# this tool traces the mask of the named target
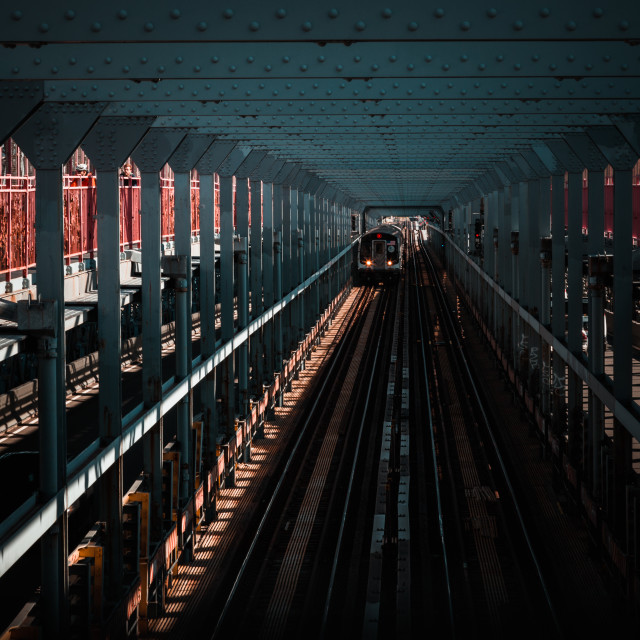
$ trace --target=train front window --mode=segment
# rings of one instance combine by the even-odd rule
[[[376,255],[381,255],[384,253],[385,247],[384,243],[380,242],[376,242],[375,244],[374,242],[374,247]]]

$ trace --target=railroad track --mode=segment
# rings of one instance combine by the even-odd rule
[[[412,378],[415,384],[424,385],[423,395],[428,399],[428,407],[413,405],[412,438],[417,444],[416,463],[422,483],[417,489],[420,504],[414,520],[422,538],[428,541],[417,553],[419,561],[412,567],[421,574],[419,597],[432,614],[434,627],[440,629],[441,637],[480,637],[487,634],[497,637],[560,637],[558,624],[520,508],[480,396],[466,360],[459,326],[446,295],[446,273],[439,273],[421,246],[411,265],[415,288],[413,339],[422,346],[413,366],[418,374]]]
[[[340,343],[332,360],[313,394],[313,401],[305,408],[299,435],[290,455],[276,473],[280,480],[271,494],[268,507],[262,518],[215,626],[212,638],[222,638],[236,627],[238,616],[242,616],[244,630],[261,638],[299,637],[303,634],[318,637],[331,634],[336,622],[344,615],[342,594],[347,590],[350,573],[344,571],[344,557],[356,552],[359,557],[369,549],[371,529],[357,531],[350,513],[356,511],[364,494],[371,494],[369,483],[361,484],[359,468],[370,466],[370,441],[375,439],[376,433],[367,428],[372,415],[368,407],[377,397],[378,381],[373,372],[378,371],[380,344],[385,334],[382,329],[393,315],[394,298],[388,290],[363,288],[354,313],[339,330]],[[361,385],[363,372],[370,372],[369,384]]]

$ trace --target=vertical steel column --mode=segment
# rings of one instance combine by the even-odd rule
[[[264,298],[264,308],[268,309],[274,305],[274,257],[273,253],[274,241],[273,216],[273,185],[269,183],[263,183],[263,276]],[[264,325],[263,333],[265,369],[264,383],[271,384],[273,379],[272,374],[276,369],[273,342],[274,341],[274,318]]]
[[[297,192],[297,202],[296,237],[297,247],[296,252],[298,264],[302,263],[302,268],[298,275],[298,280],[297,284],[301,285],[304,280],[305,266],[304,244],[305,210],[305,201],[306,195],[300,188]],[[304,315],[305,303],[305,299],[308,295],[308,291],[304,291],[297,299],[298,309],[298,334],[295,340],[299,341],[304,338],[305,332],[305,319]],[[299,243],[302,239],[302,244]]]
[[[215,245],[214,178],[213,173],[199,173],[200,186],[200,277],[201,323],[201,353],[203,361],[214,355],[216,344],[215,315]],[[215,367],[200,384],[202,409],[206,448],[205,459],[205,467],[207,471],[213,469],[216,463],[217,427],[216,390],[216,372]],[[216,517],[216,502],[215,489],[211,495],[207,494],[207,521]],[[206,491],[209,483],[205,483]]]
[[[633,191],[631,170],[614,169],[614,230],[613,249],[614,254],[613,271],[614,325],[613,331],[614,339],[614,368],[613,379],[616,398],[624,403],[632,400],[632,306],[633,297],[632,234]]]
[[[552,217],[551,226],[552,248],[552,296],[551,319],[552,332],[555,338],[564,341],[565,333],[565,253],[564,174],[555,172],[552,176]],[[553,416],[553,426],[556,433],[564,431],[565,426],[564,417],[564,411],[565,365],[555,351],[552,358],[551,385],[553,404],[552,410]]]
[[[146,407],[150,407],[161,400],[162,388],[161,333],[162,313],[161,280],[161,206],[159,173],[155,171],[143,171],[141,177],[141,216],[142,266],[142,307],[143,399]],[[157,540],[161,538],[163,509],[162,500],[163,424],[162,417],[149,433],[144,446],[144,471],[149,479],[151,494],[152,539]]]
[[[321,215],[321,200],[315,195],[310,202],[311,206],[310,212],[311,216],[311,222],[312,246],[311,250],[312,254],[312,272],[316,274],[319,270],[320,260],[320,237]],[[321,301],[321,279],[319,278],[314,282],[313,309],[314,313],[312,318],[314,325],[320,317]]]
[[[510,244],[512,257],[512,275],[513,291],[512,295],[515,301],[519,301],[519,231],[511,231],[511,240]],[[518,346],[520,339],[519,329],[520,323],[519,313],[513,311],[512,316],[512,352],[512,363],[514,370],[517,369],[518,361]]]
[[[529,182],[526,218],[528,230],[527,239],[527,246],[525,255],[527,259],[527,284],[528,288],[527,303],[530,312],[534,317],[539,318],[540,299],[541,267],[539,256],[540,239],[541,235],[539,226],[540,220],[540,199],[541,179],[536,177]]]
[[[604,170],[588,170],[588,243],[589,263],[589,298],[588,339],[587,349],[589,368],[593,375],[600,376],[604,373],[604,354],[606,337],[604,333],[604,279],[599,273],[599,256],[604,253]],[[592,471],[591,488],[593,496],[598,500],[601,496],[601,448],[604,435],[604,406],[600,398],[589,389],[588,396],[589,426],[591,434],[591,467]]]
[[[250,180],[251,206],[250,259],[251,318],[255,319],[261,315],[264,309],[262,287],[263,266],[262,261],[262,200],[263,196],[262,189],[262,184],[260,180]],[[262,383],[264,379],[264,367],[262,338],[262,331],[256,331],[251,337],[250,351],[252,371],[250,393],[257,398],[262,395]]]
[[[236,260],[238,267],[238,288],[237,292],[238,308],[238,329],[239,331],[247,327],[248,323],[247,259],[248,255],[247,248],[247,237],[241,237],[239,250],[236,255]],[[249,407],[248,404],[249,399],[248,394],[248,344],[245,340],[238,348],[237,356],[238,364],[239,412],[243,420],[247,417]]]
[[[301,285],[305,279],[304,250],[304,236],[302,230],[298,230],[298,254],[299,276],[299,281]],[[298,298],[299,311],[298,320],[298,341],[301,342],[304,340],[305,332],[305,306],[304,301],[305,291]]]
[[[38,372],[40,494],[43,501],[52,498],[64,484],[66,464],[65,357],[63,224],[62,169],[39,169],[36,190],[36,269],[38,277],[38,293],[42,300],[56,301],[54,322],[55,336],[51,338],[43,338],[39,341]],[[66,518],[60,518],[41,539],[41,555],[42,615],[44,635],[53,639],[66,625],[66,616],[64,595],[66,590]]]
[[[176,344],[176,380],[182,380],[187,377],[191,369],[191,223],[191,187],[190,172],[175,171],[174,178],[175,249],[177,255],[185,258],[185,278],[175,278],[176,317],[175,322]],[[191,434],[191,390],[188,394],[182,397],[177,406],[177,442],[181,457],[181,466],[179,494],[181,507],[185,506],[191,494],[189,477],[193,474],[190,448]]]
[[[551,275],[552,253],[552,237],[541,237],[540,254],[541,265],[542,269],[540,322],[547,328],[550,326],[551,312],[550,304],[551,298]],[[545,418],[545,426],[550,413],[550,399],[549,395],[550,371],[550,345],[544,340],[542,340],[542,348],[541,387],[541,410],[542,414]],[[545,432],[545,448],[547,441],[547,435]]]
[[[305,192],[303,202],[304,211],[303,212],[303,219],[304,223],[303,227],[304,249],[303,253],[304,257],[304,262],[305,278],[309,277],[314,273],[312,265],[313,254],[313,250],[311,216],[311,209],[313,198],[308,192]],[[305,309],[306,309],[304,330],[305,332],[313,326],[313,295],[313,285],[308,287],[305,293]]]
[[[530,241],[529,212],[529,193],[531,186],[528,181],[520,182],[519,189],[519,245],[523,250],[520,254],[519,260],[521,268],[519,271],[519,284],[518,288],[520,305],[526,309],[530,308],[530,300],[528,264],[529,260],[527,253],[529,249]]]
[[[234,228],[233,203],[234,193],[234,178],[230,175],[220,176],[220,221],[221,235],[220,239],[221,303],[221,336],[223,344],[233,339],[234,332]],[[227,437],[231,437],[235,429],[235,370],[234,363],[235,353],[233,352],[222,362],[222,384],[223,392],[221,425]]]
[[[273,198],[273,227],[274,231],[273,240],[274,272],[274,302],[279,302],[282,298],[282,236],[283,214],[283,200],[282,185],[274,183]],[[282,319],[283,313],[279,312],[274,318],[274,332],[275,372],[279,372],[282,370],[283,358],[283,340]]]
[[[331,200],[327,200],[327,232],[326,263],[330,262],[334,252],[335,228],[334,230],[335,216],[335,203]],[[325,306],[331,303],[334,297],[334,268],[332,267],[327,270],[327,297]]]
[[[292,236],[295,229],[294,218],[294,211],[297,215],[296,191],[289,185],[282,185],[282,213],[283,217],[281,246],[282,250],[282,295],[288,294],[293,288],[297,266],[294,260],[294,246]],[[281,313],[282,319],[283,359],[288,361],[296,334],[295,325],[294,305],[289,303]]]
[[[273,245],[275,269],[274,276],[274,298],[276,303],[282,299],[282,261],[281,254],[282,250],[281,233],[279,230],[274,233],[274,240]],[[275,327],[275,337],[276,373],[282,372],[283,358],[282,310],[274,317]],[[282,400],[283,394],[281,388],[278,394],[278,406],[282,407]]]
[[[617,168],[614,164],[614,195],[613,284],[614,315],[613,320],[613,349],[614,353],[613,374],[613,385],[615,398],[625,406],[629,405],[633,402],[632,389],[633,380],[632,369],[633,268],[632,263],[632,225],[633,205],[632,170]],[[614,492],[616,499],[614,514],[614,530],[626,541],[626,534],[624,528],[627,515],[626,496],[626,488],[632,481],[633,476],[632,457],[632,435],[615,419],[614,424],[614,447],[615,451]]]
[[[248,289],[247,285],[248,269],[249,203],[249,178],[236,176],[236,235],[240,240],[234,259],[236,271],[237,285],[237,300],[238,317],[237,327],[239,331],[248,325]],[[248,366],[249,343],[245,341],[236,351],[235,355],[238,375],[238,388],[237,409],[242,420],[246,417],[248,410]],[[246,305],[244,323],[241,318],[242,310],[242,305]],[[244,282],[243,284],[241,270],[245,270]],[[244,291],[241,295],[241,287],[244,287]]]
[[[604,353],[605,347],[604,324],[604,301],[603,294],[605,277],[611,275],[611,266],[612,258],[600,255],[589,256],[589,282],[590,296],[589,339],[589,353],[590,369],[593,375],[597,377],[604,375]],[[601,455],[602,441],[604,437],[604,409],[602,401],[594,394],[590,394],[590,403],[591,448],[592,490],[594,497],[598,498],[602,495],[601,478]]]
[[[327,219],[327,214],[326,210],[327,204],[326,199],[322,197],[318,204],[318,268],[326,263],[327,229],[326,223]],[[327,275],[326,271],[318,281],[319,291],[319,301],[318,310],[319,316],[326,307],[325,303],[327,296]]]
[[[580,357],[582,350],[583,281],[582,238],[582,173],[568,172],[568,219],[567,240],[568,262],[567,285],[568,302],[567,317],[567,342],[569,350]],[[579,376],[570,371],[568,378],[568,416],[569,444],[568,451],[570,459],[574,465],[580,460],[581,456],[583,433],[583,383]]]
[[[100,435],[105,443],[119,436],[122,431],[121,332],[120,252],[119,172],[115,169],[100,171],[100,181],[97,187],[98,262],[99,270],[98,323],[99,404]],[[122,458],[119,458],[100,485],[100,504],[102,512],[101,518],[106,522],[109,533],[105,547],[105,568],[106,590],[110,598],[116,598],[121,592],[123,568],[122,511],[123,481],[122,476]]]

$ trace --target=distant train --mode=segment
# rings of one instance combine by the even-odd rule
[[[384,224],[373,228],[362,235],[354,251],[353,270],[354,285],[365,283],[394,280],[399,279],[403,266],[404,232],[398,225]]]

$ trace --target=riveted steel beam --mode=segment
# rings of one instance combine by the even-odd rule
[[[62,11],[46,0],[36,0],[26,9],[5,6],[1,15],[0,40],[14,43],[65,42],[141,42],[145,44],[170,41],[180,44],[186,41],[207,43],[276,41],[289,45],[305,41],[350,43],[362,41],[487,41],[494,46],[496,40],[522,41],[533,40],[546,41],[616,40],[640,37],[640,25],[635,21],[633,7],[624,0],[611,0],[605,8],[586,11],[582,3],[571,1],[548,8],[519,4],[496,8],[459,0],[440,7],[403,0],[381,10],[378,5],[367,5],[357,0],[344,0],[334,8],[304,3],[284,7],[269,3],[231,3],[227,5],[207,4],[169,9],[164,3],[141,4],[119,9],[107,4],[94,4]],[[179,45],[175,56],[180,57]]]

